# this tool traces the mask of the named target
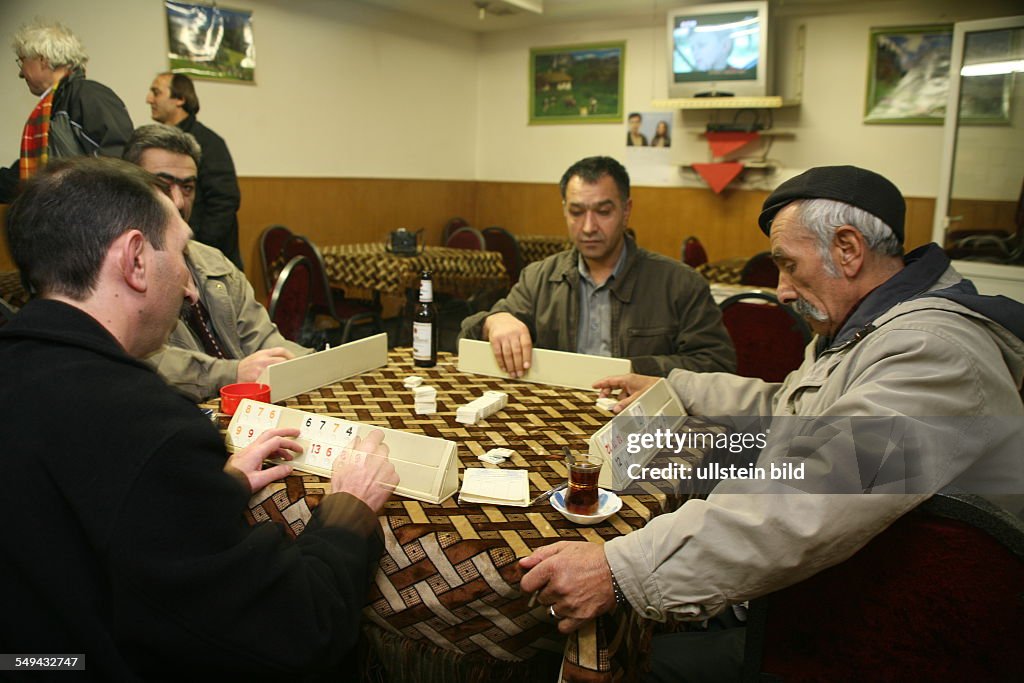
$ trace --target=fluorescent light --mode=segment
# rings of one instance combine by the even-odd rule
[[[543,12],[543,0],[504,0],[505,3],[533,13],[542,14]]]
[[[1024,60],[1008,60],[1010,61],[991,62],[967,65],[963,66],[960,73],[964,77],[1008,74],[1015,72],[1024,72]]]

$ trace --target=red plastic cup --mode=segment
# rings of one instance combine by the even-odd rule
[[[221,412],[229,416],[235,413],[241,400],[246,398],[262,402],[270,402],[271,386],[260,383],[235,383],[223,386],[220,390],[221,404]]]

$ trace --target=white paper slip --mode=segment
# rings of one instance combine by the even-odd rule
[[[601,397],[596,400],[597,407],[610,412],[619,401],[619,399],[611,397]]]
[[[459,496],[459,502],[526,507],[530,505],[528,471],[524,469],[487,469],[476,467],[468,467],[464,472],[462,487]]]

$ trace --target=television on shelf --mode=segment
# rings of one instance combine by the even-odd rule
[[[768,60],[768,1],[761,0],[745,2],[727,2],[684,7],[668,12],[669,83],[668,91],[671,98],[769,95]]]

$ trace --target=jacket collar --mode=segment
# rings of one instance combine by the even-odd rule
[[[624,235],[626,254],[625,261],[609,287],[609,291],[624,304],[631,301],[635,278],[629,278],[631,270],[638,261],[638,248],[633,238],[628,235]],[[572,249],[562,254],[562,259],[548,278],[550,282],[568,282],[570,286],[574,288],[578,286],[580,277],[578,266],[580,255],[577,248],[573,247]]]
[[[94,318],[80,309],[60,301],[35,298],[21,309],[11,322],[0,328],[0,339],[33,339],[80,347],[102,354],[118,361],[137,365],[141,367],[149,367],[128,354],[113,335]]]

